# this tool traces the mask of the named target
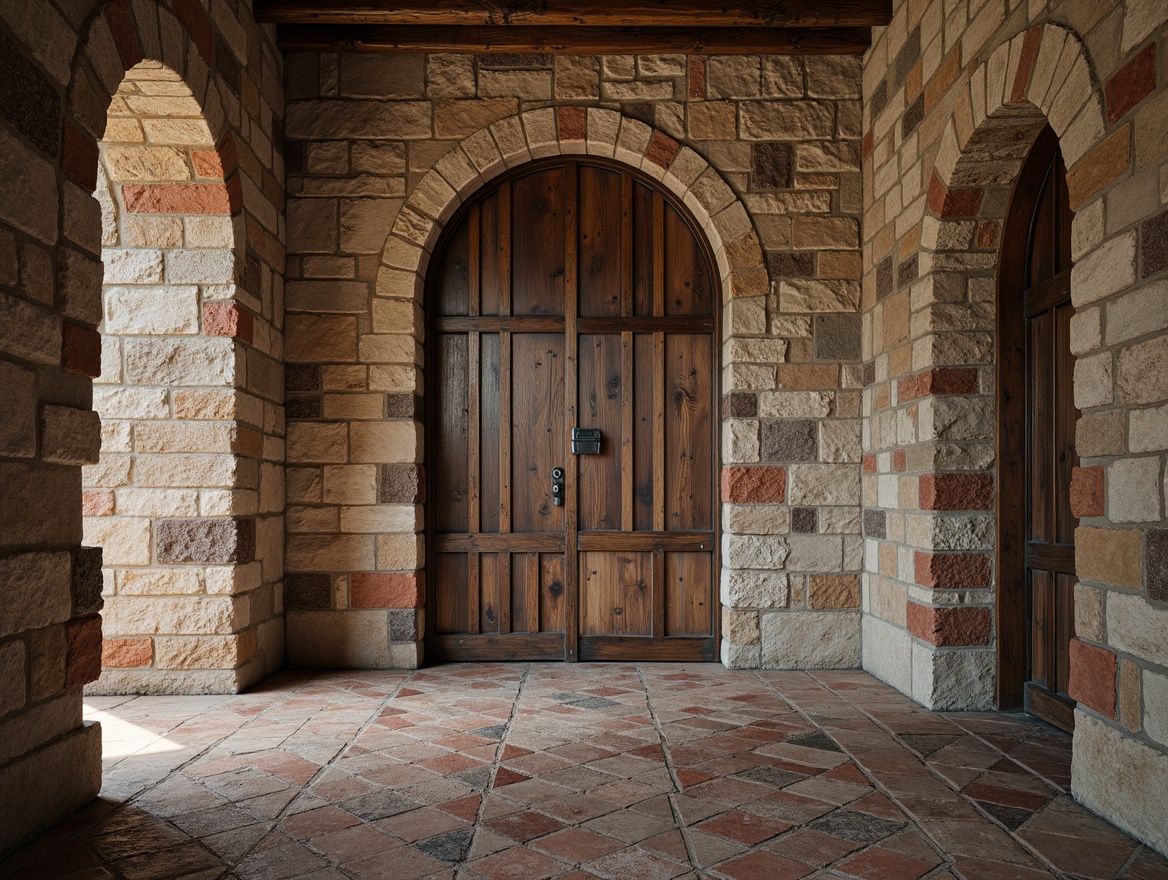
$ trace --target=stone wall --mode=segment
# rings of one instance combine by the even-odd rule
[[[997,252],[1011,184],[1038,131],[1048,122],[1057,133],[1065,160],[1073,210],[1072,341],[1080,466],[1074,476],[1076,531],[1076,636],[1071,649],[1071,696],[1077,699],[1073,788],[1083,802],[1163,851],[1168,845],[1161,795],[1168,789],[1168,731],[1163,716],[1168,684],[1168,567],[1164,467],[1168,438],[1168,249],[1168,100],[1162,75],[1166,9],[1152,2],[991,0],[943,3],[897,2],[891,26],[877,30],[864,66],[864,487],[864,666],[931,708],[991,708],[996,670],[994,344]]]
[[[92,798],[100,786],[100,731],[81,721],[81,688],[100,675],[102,649],[102,549],[82,546],[82,465],[97,465],[101,443],[100,417],[92,410],[92,378],[101,374],[102,218],[96,199],[100,139],[125,72],[146,60],[174,70],[201,109],[221,158],[229,192],[239,274],[235,302],[254,312],[257,344],[236,358],[238,385],[262,400],[264,441],[251,469],[282,460],[279,360],[282,356],[282,158],[283,70],[271,36],[225,2],[117,0],[107,4],[44,1],[32,8],[20,3],[0,7],[0,68],[4,85],[0,113],[0,380],[5,390],[0,406],[0,820],[0,851],[5,851]],[[269,520],[256,526],[268,592],[277,600],[281,556],[279,499],[271,498]]]
[[[419,662],[424,600],[423,504],[423,276],[438,233],[460,200],[510,165],[556,152],[596,153],[638,166],[674,190],[706,228],[723,278],[723,659],[732,666],[853,666],[859,662],[860,509],[859,220],[859,59],[810,57],[322,55],[288,57],[288,431],[287,588],[289,661],[301,665],[411,666]]]

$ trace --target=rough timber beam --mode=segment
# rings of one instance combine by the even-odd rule
[[[732,27],[864,27],[887,25],[891,18],[893,0],[740,0],[726,3],[719,0],[532,0],[413,0],[406,2],[376,0],[254,0],[254,12],[259,22],[285,24],[351,24],[441,27],[450,26],[540,26],[641,27],[680,22],[695,28]]]
[[[399,26],[281,25],[278,32],[278,45],[286,52],[379,52],[389,51],[475,53],[649,54],[672,53],[697,54],[862,54],[870,45],[871,34],[869,28],[692,28],[670,27],[612,28],[587,27],[433,27]]]

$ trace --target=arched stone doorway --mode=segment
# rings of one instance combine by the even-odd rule
[[[449,222],[427,272],[429,405],[427,411],[429,620],[428,655],[437,659],[712,660],[717,656],[717,486],[718,292],[710,251],[690,214],[654,180],[613,161],[564,157],[523,164],[476,193]]]

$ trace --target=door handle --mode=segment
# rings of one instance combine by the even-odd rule
[[[555,467],[552,471],[552,496],[554,506],[564,506],[564,479],[565,473],[563,468],[559,467]]]

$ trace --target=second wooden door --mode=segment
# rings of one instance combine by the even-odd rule
[[[560,159],[525,166],[462,209],[437,250],[429,295],[431,357],[428,364],[430,656],[436,659],[709,660],[716,658],[716,292],[707,252],[686,215],[648,179],[615,165]],[[582,439],[573,455],[573,428],[600,435],[598,450]]]

